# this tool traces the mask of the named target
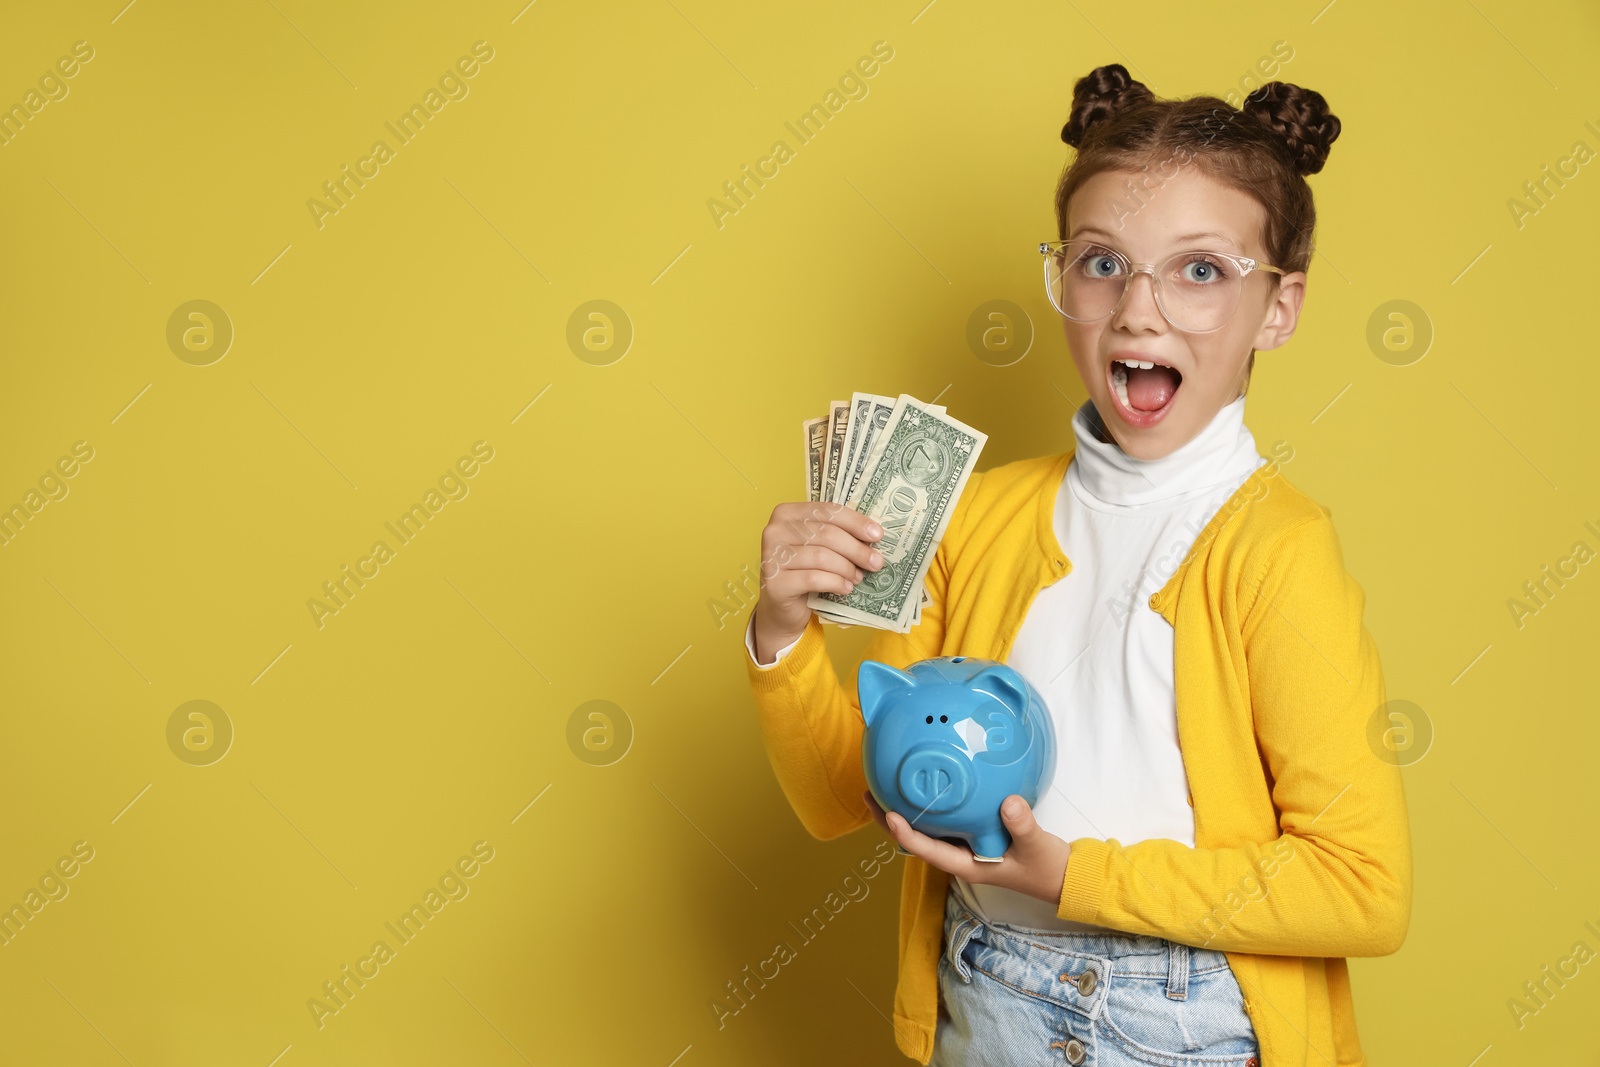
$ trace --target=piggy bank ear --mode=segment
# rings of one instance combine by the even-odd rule
[[[1027,707],[1028,698],[1019,679],[1013,668],[1000,664],[983,670],[971,678],[967,684],[968,688],[995,696],[1020,717]]]
[[[857,682],[860,707],[865,723],[870,726],[884,703],[885,699],[897,690],[915,686],[915,679],[910,675],[887,664],[873,660],[863,660],[859,668]]]

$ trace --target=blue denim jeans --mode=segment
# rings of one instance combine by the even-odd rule
[[[1259,1067],[1259,1045],[1238,984],[1222,952],[1191,947],[1154,936],[1042,930],[980,921],[952,891],[947,897],[942,954],[938,966],[939,1000],[935,1042],[930,1067],[1010,1067],[1016,1065],[1064,1064],[1073,1067]]]

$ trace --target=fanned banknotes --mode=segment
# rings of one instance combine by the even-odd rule
[[[825,620],[841,626],[864,625],[906,633],[920,621],[922,606],[929,601],[924,579],[953,512],[988,436],[950,417],[942,406],[926,404],[905,393],[896,398],[858,392],[848,401],[834,401],[827,416],[804,421],[808,500],[846,504],[878,522],[886,533],[875,546],[886,561],[878,571],[864,571],[864,578],[849,594],[811,593],[807,603]]]

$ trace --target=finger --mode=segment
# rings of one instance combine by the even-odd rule
[[[772,522],[786,527],[794,533],[793,544],[809,543],[830,536],[826,530],[833,528],[865,548],[883,537],[884,531],[880,525],[855,508],[830,502],[798,502],[791,505],[780,505],[773,511]]]
[[[863,793],[871,814],[875,820],[895,844],[896,852],[904,856],[913,855],[902,846],[887,821],[887,814],[868,790]]]
[[[878,540],[883,537],[884,531],[878,523],[853,507],[839,504],[823,503],[820,508],[826,520],[846,531],[859,540],[870,543]]]
[[[884,557],[874,546],[882,536],[881,531],[877,537],[868,536],[864,533],[870,524],[870,519],[867,523],[855,522],[848,527],[837,523],[823,527],[815,541],[833,548],[852,561],[854,565],[869,571],[880,569],[884,564]],[[847,508],[844,513],[860,519],[866,519],[860,513]]]
[[[791,549],[789,557],[772,575],[763,577],[761,589],[776,598],[791,598],[801,594],[813,592],[830,592],[848,595],[864,575],[838,554],[826,549],[806,547],[799,549]]]
[[[864,571],[860,568],[845,554],[825,545],[805,545],[792,548],[792,559],[787,565],[787,569],[802,568],[832,571],[852,583],[860,580],[864,575]]]
[[[890,813],[887,817],[899,827],[892,830],[897,841],[908,850],[909,854],[943,870],[972,882],[982,882],[987,880],[981,865],[974,859],[970,849],[922,833],[914,828],[899,813]]]
[[[883,565],[883,558],[870,541],[857,537],[853,532],[833,523],[821,523],[808,531],[797,524],[791,544],[793,549],[797,550],[805,546],[818,546],[832,550],[844,557],[853,565],[865,570],[877,570]]]
[[[786,572],[793,577],[795,590],[807,592],[828,592],[846,596],[855,588],[855,582],[830,570],[811,569]],[[782,586],[772,590],[774,596],[785,596]]]
[[[1013,847],[1027,847],[1031,840],[1041,831],[1031,808],[1022,796],[1014,794],[1005,799],[1000,808],[1000,814],[1003,822],[1013,841]]]

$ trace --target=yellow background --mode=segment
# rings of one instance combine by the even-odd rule
[[[1375,1063],[1546,1064],[1593,1053],[1600,964],[1589,963],[1519,1029],[1506,1002],[1599,928],[1594,646],[1600,578],[1591,562],[1519,629],[1506,602],[1600,526],[1592,307],[1600,177],[1591,162],[1519,227],[1507,203],[1582,141],[1600,151],[1599,15],[1581,3],[1130,5],[911,3],[759,5],[683,0],[621,4],[108,3],[13,6],[0,39],[0,104],[20,100],[79,39],[95,54],[0,154],[5,214],[0,353],[0,505],[16,504],[81,439],[95,455],[0,553],[4,690],[0,904],[16,903],[80,839],[95,855],[0,953],[4,1061],[98,1064],[595,1064],[900,1063],[890,1031],[899,868],[892,864],[811,943],[791,930],[876,848],[876,830],[820,844],[798,826],[766,764],[740,657],[749,604],[725,597],[758,563],[759,533],[775,503],[803,497],[800,423],[856,389],[934,399],[991,436],[980,467],[1065,449],[1081,390],[1042,292],[1035,243],[1055,236],[1051,205],[1073,81],[1100,63],[1121,62],[1163,96],[1236,92],[1280,40],[1294,51],[1276,76],[1323,92],[1345,127],[1315,188],[1319,249],[1298,337],[1257,359],[1247,418],[1260,446],[1293,445],[1287,476],[1333,512],[1394,696],[1424,708],[1434,746],[1406,772],[1417,863],[1414,919],[1400,954],[1352,964],[1362,1037]],[[481,439],[494,460],[321,629],[305,605]],[[479,840],[495,849],[468,887],[319,1029],[307,1004]],[[495,56],[320,229],[306,205],[481,39]],[[1025,359],[1002,369],[967,349],[968,315],[995,298],[1023,306],[1039,333]],[[226,356],[204,367],[180,361],[165,340],[173,310],[198,298],[220,305],[236,332]],[[168,719],[191,699],[219,705],[236,733],[220,762],[188,766],[167,746]],[[1418,304],[1436,333],[1423,359],[1395,367],[1368,348],[1368,319],[1391,299]],[[598,298],[622,307],[636,334],[624,357],[595,366],[565,341],[573,310]],[[881,39],[895,52],[810,145],[785,129]],[[569,742],[569,720],[592,699],[615,703],[633,736],[621,760],[594,767]],[[706,203],[781,138],[796,155],[720,229]],[[785,939],[799,954],[721,1028],[711,1004]],[[844,679],[868,635],[829,629]]]

